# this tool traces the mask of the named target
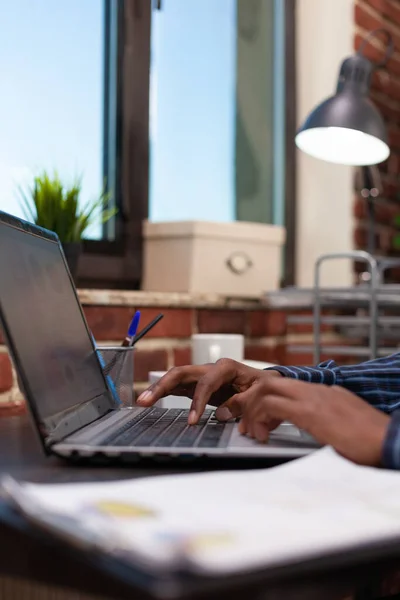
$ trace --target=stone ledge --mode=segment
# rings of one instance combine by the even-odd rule
[[[216,295],[200,295],[185,293],[151,292],[123,290],[109,290],[81,289],[77,291],[82,305],[105,305],[141,307],[165,307],[188,308],[233,308],[247,310],[264,308],[268,309],[268,302],[263,298],[258,299],[232,298]]]
[[[78,294],[82,305],[148,307],[211,309],[263,310],[282,310],[286,311],[311,308],[313,304],[313,296],[310,290],[302,290],[293,288],[288,291],[281,290],[264,295],[257,299],[228,297],[215,294],[196,294],[173,292],[155,292],[123,290],[79,289]]]

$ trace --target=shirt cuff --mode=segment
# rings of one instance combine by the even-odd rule
[[[400,469],[400,411],[395,411],[392,416],[390,421],[383,446],[382,459],[382,466],[388,469]]]
[[[337,379],[335,371],[331,369],[325,368],[322,366],[316,368],[312,367],[295,367],[278,366],[274,367],[270,367],[265,370],[271,370],[278,371],[282,376],[311,383],[318,383],[332,386],[337,384]]]

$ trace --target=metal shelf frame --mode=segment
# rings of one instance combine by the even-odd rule
[[[320,285],[321,277],[321,268],[324,263],[334,260],[356,260],[365,263],[368,269],[370,275],[370,279],[368,283],[368,290],[364,289],[364,293],[368,293],[369,317],[369,358],[373,359],[378,356],[377,333],[378,307],[378,300],[377,296],[378,288],[381,282],[381,273],[379,269],[377,260],[366,252],[360,251],[353,251],[344,253],[328,254],[320,256],[316,262],[314,272],[314,304],[313,313],[314,321],[313,325],[314,343],[314,361],[317,365],[321,360],[321,331],[322,317],[321,310],[323,303],[323,290]]]
[[[336,354],[358,357],[366,360],[388,355],[399,351],[400,341],[400,284],[384,284],[384,274],[387,269],[400,266],[400,258],[376,258],[363,250],[342,253],[326,254],[319,257],[314,265],[314,285],[310,288],[289,288],[269,293],[267,301],[272,308],[284,310],[296,309],[307,310],[312,306],[312,316],[288,315],[288,324],[312,324],[314,343],[290,345],[291,352],[312,353],[315,365],[321,362],[321,354]],[[361,284],[346,287],[328,288],[321,287],[321,271],[326,262],[335,260],[346,260],[363,262],[369,274],[369,280]],[[346,334],[349,338],[368,341],[364,346],[343,344],[335,346],[332,340],[323,346],[321,328],[324,324],[336,326],[346,330]],[[347,313],[343,315],[323,315],[322,309],[343,310]]]

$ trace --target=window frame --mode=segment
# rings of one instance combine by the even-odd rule
[[[115,203],[118,212],[115,218],[115,240],[84,240],[78,275],[79,287],[98,287],[136,289],[140,286],[142,261],[142,221],[148,217],[149,128],[150,56],[150,31],[152,6],[148,0],[115,0],[117,4],[117,15],[118,37],[116,65],[117,96],[116,101],[116,138],[114,147],[116,168]],[[107,174],[110,148],[110,141],[108,136],[110,67],[110,30],[111,0],[105,0],[105,45],[103,142],[104,146],[103,172]],[[107,230],[103,227],[103,233],[107,235]]]
[[[296,233],[297,211],[297,164],[295,138],[297,127],[296,61],[296,0],[285,0],[285,103],[286,107],[285,114],[285,190],[284,223],[286,230],[286,242],[284,250],[284,269],[282,283],[283,287],[295,285],[296,271]]]
[[[143,249],[142,224],[149,216],[149,123],[151,20],[152,10],[163,8],[147,0],[105,0],[105,29],[106,33],[104,91],[104,172],[107,173],[109,145],[107,122],[109,115],[109,85],[110,81],[109,36],[111,2],[116,1],[118,9],[117,89],[116,142],[115,147],[116,173],[115,202],[118,212],[115,218],[115,240],[85,240],[79,268],[78,286],[83,287],[139,289],[141,285]],[[286,239],[282,285],[286,286],[295,284],[296,204],[296,153],[294,141],[296,124],[295,16],[297,0],[283,0],[285,4],[285,98],[286,102],[285,125],[285,214]],[[106,227],[102,233],[107,234]]]

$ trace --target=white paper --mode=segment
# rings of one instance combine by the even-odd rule
[[[271,469],[167,476],[107,483],[44,485],[25,484],[19,489],[26,507],[40,515],[55,515],[73,517],[79,531],[96,532],[100,546],[155,568],[186,565],[198,571],[218,574],[258,567],[290,563],[341,549],[345,550],[361,543],[396,538],[400,539],[400,475],[395,472],[357,466],[342,458],[328,447],[306,457]]]

